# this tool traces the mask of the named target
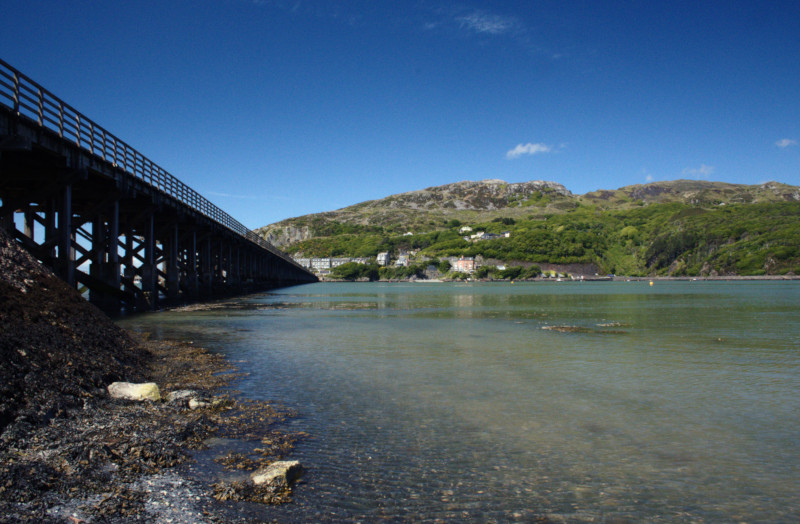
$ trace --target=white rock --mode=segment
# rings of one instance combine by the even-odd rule
[[[210,405],[209,402],[204,401],[196,399],[197,398],[192,398],[188,401],[188,405],[190,409],[194,410],[202,407],[206,407]]]
[[[116,398],[120,398],[132,400],[146,400],[157,401],[161,399],[160,392],[157,384],[152,382],[146,383],[114,382],[108,386],[108,391],[111,397]]]
[[[264,485],[279,488],[286,488],[303,475],[303,468],[299,461],[278,461],[251,474],[251,480],[256,485]]]
[[[197,398],[199,395],[197,391],[191,390],[178,390],[169,392],[166,396],[166,401],[169,402],[184,401],[188,402],[190,399]]]

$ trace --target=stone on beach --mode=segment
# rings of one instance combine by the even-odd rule
[[[192,399],[195,399],[199,397],[199,393],[194,390],[187,389],[183,390],[172,391],[167,394],[165,398],[166,402],[170,403],[177,402],[188,402]]]
[[[278,489],[285,489],[302,476],[303,472],[303,468],[299,461],[278,461],[251,474],[252,483],[258,486],[266,486]]]
[[[191,398],[188,402],[188,407],[193,410],[205,407],[211,405],[209,402],[195,398]]]
[[[152,382],[145,383],[114,382],[108,386],[108,392],[112,398],[119,398],[131,400],[144,400],[157,401],[161,399],[160,391],[157,384]]]

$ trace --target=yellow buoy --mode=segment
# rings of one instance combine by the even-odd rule
[[[651,280],[649,283],[650,286],[653,286],[654,284],[653,280],[652,282]]]

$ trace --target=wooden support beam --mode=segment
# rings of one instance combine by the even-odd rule
[[[58,212],[58,245],[59,273],[62,279],[64,280],[71,286],[75,286],[75,269],[73,243],[72,216],[72,185],[67,184],[63,189],[60,205]]]
[[[170,301],[175,302],[179,299],[180,279],[178,260],[179,244],[179,234],[177,221],[169,225],[165,250],[165,261],[166,269],[165,273],[167,296]]]
[[[197,241],[197,231],[193,229],[187,241],[188,256],[187,259],[187,290],[190,300],[196,300],[199,296],[200,291],[199,286],[198,248]]]
[[[148,301],[150,308],[156,309],[158,305],[158,300],[156,258],[156,247],[154,225],[154,217],[152,211],[148,216],[144,218],[144,226],[142,229],[144,256],[143,262],[141,266],[141,281],[142,289]]]

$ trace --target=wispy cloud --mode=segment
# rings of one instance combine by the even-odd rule
[[[533,55],[553,60],[557,60],[566,55],[562,50],[554,50],[551,42],[542,41],[541,35],[534,31],[529,22],[523,17],[511,12],[501,12],[492,8],[479,9],[456,4],[445,7],[439,6],[424,6],[419,9],[424,19],[418,25],[426,31],[433,31],[445,33],[456,34],[463,37],[480,39],[483,44],[489,39],[493,39],[510,41]]]
[[[506,33],[512,30],[517,24],[516,19],[511,17],[499,15],[480,10],[476,10],[466,14],[456,16],[456,20],[461,27],[480,34],[487,34],[498,35]]]
[[[506,159],[515,159],[525,155],[533,155],[553,152],[553,147],[543,143],[529,143],[525,144],[519,144],[514,148],[508,151],[506,154]]]
[[[791,146],[795,146],[798,144],[797,140],[786,138],[782,138],[784,139],[778,140],[775,144],[776,146],[782,148],[786,148]]]
[[[654,181],[654,178],[652,174],[647,174],[645,178],[645,181],[649,183]]]
[[[710,166],[703,164],[698,168],[687,168],[683,169],[682,174],[687,175],[698,178],[707,178],[714,173],[715,169],[713,166]]]
[[[206,193],[210,196],[214,196],[216,197],[227,198],[242,199],[253,200],[263,198],[256,195],[246,195],[225,193],[217,192],[212,192],[210,191]]]

